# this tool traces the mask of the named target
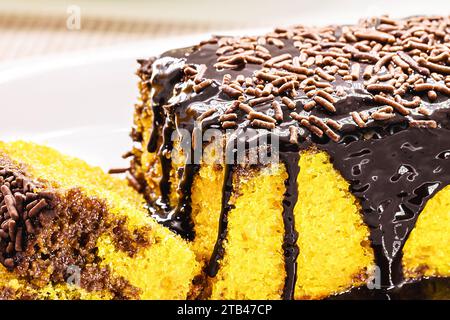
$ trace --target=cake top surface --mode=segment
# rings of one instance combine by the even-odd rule
[[[279,130],[280,137],[292,144],[297,144],[306,139],[341,141],[343,134],[361,129],[383,127],[399,123],[414,127],[434,128],[447,126],[450,89],[450,17],[413,17],[401,20],[394,20],[384,16],[362,20],[356,25],[343,26],[309,27],[299,25],[287,28],[277,28],[263,36],[230,37],[216,36],[193,47],[166,52],[157,60],[152,59],[142,62],[141,74],[154,75],[152,81],[173,81],[161,74],[173,73],[177,65],[182,68],[182,74],[171,75],[181,82],[174,88],[177,93],[167,103],[178,106],[183,103],[184,108],[174,107],[181,128],[199,119],[208,126],[226,129],[248,127]]]

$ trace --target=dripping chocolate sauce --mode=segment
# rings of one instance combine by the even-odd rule
[[[230,164],[225,165],[224,177],[224,181],[222,189],[222,201],[217,240],[213,251],[207,268],[207,272],[210,277],[215,277],[219,270],[219,261],[224,257],[225,251],[223,243],[226,238],[227,234],[228,220],[228,212],[233,208],[229,203],[233,190],[233,178],[234,166]]]
[[[172,91],[176,83],[180,81],[183,75],[182,70],[178,67],[173,68],[171,59],[164,61],[158,61],[150,66],[158,71],[150,73],[155,75],[151,80],[154,92],[152,101],[153,123],[152,130],[147,148],[148,152],[155,152],[161,135],[162,141],[158,153],[162,171],[162,175],[159,183],[160,197],[149,208],[151,214],[156,220],[176,233],[181,235],[186,239],[192,241],[195,236],[191,219],[191,191],[195,175],[198,171],[200,165],[192,164],[186,164],[183,169],[182,176],[180,180],[179,187],[180,196],[176,208],[172,208],[170,202],[171,180],[173,141],[173,135],[176,129],[174,116],[170,109],[174,107],[167,104]],[[164,123],[161,129],[161,123]]]
[[[371,290],[364,286],[352,289],[347,292],[327,298],[327,300],[362,300],[360,299],[369,300],[446,300],[450,295],[450,278],[439,278],[424,278],[418,281],[404,283],[400,286],[387,290]]]
[[[298,200],[298,189],[297,178],[300,171],[299,162],[300,155],[298,151],[290,151],[280,153],[281,161],[285,165],[288,177],[285,182],[286,191],[284,195],[283,203],[283,220],[285,233],[284,236],[283,247],[285,262],[285,267],[286,275],[285,284],[283,290],[283,294],[282,298],[285,300],[292,300],[294,297],[294,292],[297,275],[297,258],[299,253],[299,249],[297,245],[298,233],[295,229],[294,207]]]
[[[379,138],[373,136],[371,140],[363,140],[354,136],[355,141],[349,143],[327,144],[318,147],[328,152],[332,160],[334,166],[350,184],[350,192],[360,200],[364,222],[369,226],[371,234],[371,241],[375,256],[376,264],[381,269],[381,283],[384,288],[393,288],[403,282],[402,261],[402,249],[420,214],[428,200],[435,194],[450,183],[450,164],[448,160],[441,156],[445,151],[450,149],[449,129],[429,129],[407,128],[403,126],[395,126],[379,131]]]
[[[286,167],[289,177],[285,182],[286,190],[283,201],[283,218],[285,233],[283,247],[285,259],[286,278],[282,298],[292,299],[294,295],[298,249],[296,243],[298,235],[295,229],[293,210],[298,198],[297,192],[298,160],[300,150],[313,146],[328,153],[335,169],[349,182],[351,193],[361,202],[363,219],[370,229],[370,241],[375,254],[376,264],[380,269],[382,288],[377,291],[381,296],[387,294],[403,283],[402,259],[402,249],[420,214],[428,200],[450,183],[450,134],[448,103],[441,97],[441,108],[436,107],[430,117],[442,125],[439,129],[406,128],[398,117],[388,121],[383,127],[369,126],[365,131],[347,124],[343,127],[344,137],[337,143],[326,138],[319,139],[301,131],[302,145],[294,152],[286,140],[288,127],[294,124],[286,112],[280,127],[281,147],[290,151],[280,151],[280,158]],[[162,106],[166,105],[182,75],[182,67],[185,63],[213,65],[216,57],[214,53],[217,47],[213,45],[207,45],[199,49],[189,48],[169,52],[162,56],[160,65],[153,66],[159,71],[149,73],[157,76],[150,80],[153,90],[153,129],[148,147],[149,152],[157,152],[157,144],[162,145],[158,150],[163,172],[160,188],[161,197],[151,204],[153,216],[186,239],[192,240],[195,236],[191,219],[191,189],[194,177],[200,167],[186,163],[179,186],[180,200],[176,208],[171,208],[169,197],[170,193],[170,174],[172,165],[170,155],[174,145],[170,140],[173,131],[178,127],[188,128],[192,131],[195,116],[189,116],[185,111],[191,101],[187,100],[175,105],[179,113],[165,111]],[[226,165],[218,236],[210,261],[207,272],[212,278],[219,271],[219,262],[225,254],[223,244],[227,234],[228,213],[232,208],[229,201],[233,191],[232,179],[235,165]],[[315,116],[341,120],[353,110],[370,110],[374,105],[366,92],[356,92],[338,103],[338,114],[329,114],[322,110],[312,111]],[[223,94],[207,91],[196,96],[196,100],[207,104],[210,98],[224,100]],[[209,67],[205,76],[216,80],[219,84],[223,73]],[[250,75],[255,71],[250,67],[240,71],[226,70],[234,76],[238,74]],[[297,101],[297,110],[302,110],[302,102],[300,97]],[[262,105],[257,111],[266,111],[270,106]],[[271,51],[279,54],[281,50],[269,46]]]

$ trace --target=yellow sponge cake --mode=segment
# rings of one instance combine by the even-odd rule
[[[144,207],[144,199],[124,181],[108,176],[99,168],[90,167],[83,161],[63,155],[50,148],[23,142],[10,143],[0,143],[1,226],[0,233],[0,278],[1,298],[8,299],[186,299],[193,290],[192,280],[200,271],[193,252],[185,241],[152,220]]]

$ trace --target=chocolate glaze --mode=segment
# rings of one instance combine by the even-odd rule
[[[421,95],[421,103],[431,111],[429,116],[413,112],[406,117],[397,114],[392,118],[382,122],[369,120],[363,130],[352,121],[351,111],[373,111],[379,104],[375,103],[373,93],[366,90],[361,79],[349,82],[337,77],[332,83],[333,87],[340,87],[345,94],[339,97],[335,104],[336,112],[332,113],[322,108],[317,108],[308,113],[322,119],[332,119],[342,124],[340,141],[334,142],[328,136],[318,137],[303,128],[289,116],[289,111],[304,112],[303,107],[309,99],[303,90],[298,90],[298,95],[293,99],[296,105],[295,110],[289,110],[283,105],[283,119],[277,125],[280,142],[280,159],[285,164],[289,177],[286,181],[286,191],[283,201],[283,218],[285,229],[284,245],[286,276],[283,298],[292,299],[294,295],[298,249],[296,245],[297,235],[294,226],[293,209],[297,200],[297,181],[299,152],[313,146],[328,153],[334,166],[350,184],[350,190],[361,202],[363,219],[370,229],[372,245],[382,278],[382,293],[402,284],[403,280],[401,260],[403,246],[427,200],[450,183],[450,156],[449,121],[450,117],[448,97],[440,93],[432,103],[426,95]],[[201,45],[167,52],[158,59],[141,62],[140,74],[152,90],[153,129],[148,147],[149,152],[158,151],[163,171],[160,187],[161,197],[150,204],[153,216],[189,240],[194,237],[193,226],[190,220],[190,190],[198,166],[186,164],[179,187],[180,201],[175,209],[169,203],[171,162],[170,156],[173,146],[170,138],[175,130],[184,129],[193,132],[196,118],[213,106],[217,112],[203,122],[204,128],[221,128],[218,118],[230,105],[232,99],[219,88],[223,75],[251,77],[261,67],[250,63],[239,69],[222,70],[212,67],[216,61],[217,40]],[[220,260],[224,257],[223,243],[227,234],[227,216],[231,206],[229,202],[233,189],[233,175],[236,165],[226,164],[218,238],[208,268],[208,274],[212,277],[217,274]],[[214,80],[209,87],[198,93],[192,92],[183,76],[183,67],[206,65],[205,78]],[[264,45],[273,57],[284,53],[299,54],[291,39],[286,39],[283,49],[271,44]],[[408,120],[435,120],[439,128],[431,129],[408,128]],[[289,143],[289,126],[296,126],[299,130],[300,144]],[[237,126],[240,131],[250,126],[243,111],[238,110]],[[254,107],[257,112],[270,113],[271,103],[264,103]],[[341,27],[334,27],[336,36],[342,32]],[[413,96],[407,92],[403,99],[409,99]]]
[[[207,270],[208,275],[212,277],[216,276],[219,270],[219,261],[224,257],[225,251],[223,246],[223,242],[226,238],[227,234],[228,218],[228,212],[233,208],[229,203],[232,194],[233,188],[233,175],[234,165],[226,165],[225,167],[223,188],[222,189],[222,204],[220,218],[219,222],[218,237],[212,254],[210,260]]]
[[[290,300],[294,298],[294,292],[296,280],[297,266],[297,258],[299,253],[299,249],[297,245],[298,233],[295,229],[294,207],[298,199],[298,189],[297,178],[300,171],[299,162],[299,153],[294,151],[292,152],[283,152],[281,155],[281,160],[285,166],[288,174],[288,178],[285,182],[286,190],[283,201],[283,218],[285,233],[283,246],[285,261],[286,278],[283,293],[283,299]]]
[[[364,286],[356,288],[344,293],[328,298],[330,300],[362,300],[360,299],[369,300],[440,300],[447,299],[450,295],[450,278],[426,278],[413,282],[407,282],[397,287],[392,288],[388,290],[371,290]]]
[[[173,141],[172,137],[176,128],[174,117],[170,110],[163,109],[168,108],[167,104],[175,85],[180,81],[183,74],[180,66],[175,63],[173,59],[166,59],[162,58],[151,64],[154,77],[150,79],[154,90],[152,102],[153,120],[152,130],[147,148],[149,152],[155,152],[157,148],[159,139],[161,139],[160,147],[158,152],[162,170],[162,176],[159,185],[161,195],[150,208],[153,216],[160,222],[174,231],[181,234],[186,238],[190,240],[194,238],[193,226],[190,218],[191,204],[191,188],[195,174],[198,170],[199,166],[194,164],[185,164],[179,186],[180,194],[179,202],[176,208],[172,208],[170,201],[172,160],[171,155],[173,148]],[[144,64],[144,68],[150,68],[149,64]],[[179,59],[178,63],[183,63]],[[161,124],[162,129],[160,134]]]
[[[377,139],[365,140],[358,140],[348,143],[318,145],[330,154],[334,166],[351,185],[350,190],[360,200],[364,220],[371,230],[371,240],[374,250],[377,264],[381,269],[382,285],[388,288],[403,282],[401,261],[402,249],[407,239],[427,201],[437,192],[450,183],[450,159],[446,159],[445,152],[450,149],[449,131],[445,129],[427,129],[412,128]],[[391,127],[390,130],[401,129],[401,127]]]
[[[237,155],[236,156],[235,148],[238,140],[244,137],[241,135],[245,132],[239,129],[230,138],[226,143],[225,148],[226,149],[225,158],[224,177],[222,189],[222,200],[220,217],[219,221],[218,236],[207,268],[207,272],[210,277],[216,276],[219,270],[219,261],[224,257],[225,251],[223,244],[227,237],[228,217],[228,213],[234,206],[230,202],[234,189],[233,180],[233,176],[237,174],[238,166],[230,163],[235,163]]]

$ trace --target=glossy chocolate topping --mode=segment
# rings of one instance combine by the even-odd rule
[[[283,209],[285,235],[283,248],[285,255],[287,274],[283,298],[293,298],[296,277],[297,235],[294,226],[293,209],[297,201],[297,183],[299,151],[312,147],[327,151],[334,166],[351,185],[350,191],[360,200],[365,223],[370,227],[372,244],[381,273],[383,290],[391,289],[403,282],[401,259],[403,246],[427,200],[450,183],[450,104],[450,21],[448,17],[416,17],[400,20],[382,17],[363,20],[357,25],[316,28],[301,26],[278,28],[264,36],[235,38],[217,36],[196,46],[167,52],[157,59],[141,61],[140,76],[148,85],[152,95],[153,127],[147,150],[159,153],[163,174],[160,185],[161,197],[151,205],[155,217],[190,240],[195,236],[190,219],[191,184],[199,166],[186,163],[179,187],[181,200],[175,209],[169,204],[172,139],[173,131],[184,129],[192,133],[197,129],[237,129],[256,128],[263,135],[277,135],[280,142],[280,159],[288,171]],[[227,214],[230,209],[228,201],[233,190],[232,176],[235,165],[226,165],[219,236],[207,271],[211,277],[217,273],[224,250],[222,244],[227,235]]]

